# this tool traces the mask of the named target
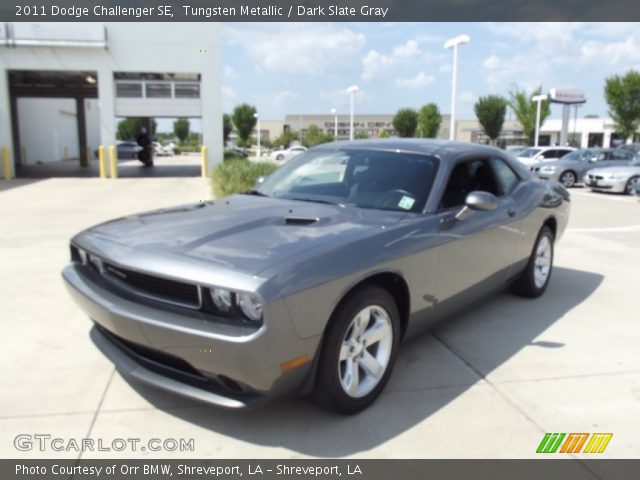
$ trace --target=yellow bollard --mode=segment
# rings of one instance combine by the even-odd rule
[[[201,148],[201,176],[203,177],[207,177],[207,147],[203,145]]]
[[[9,154],[9,150],[6,146],[2,150],[3,172],[3,176],[4,180],[12,180],[12,168]]]
[[[107,178],[106,168],[105,151],[105,147],[101,144],[98,149],[99,165],[100,178]]]
[[[117,155],[116,148],[113,144],[109,147],[110,165],[110,174],[112,179],[117,179],[118,177]]]

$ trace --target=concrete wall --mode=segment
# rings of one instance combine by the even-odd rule
[[[116,121],[114,72],[201,73],[201,97],[203,142],[208,148],[208,164],[211,169],[215,163],[222,161],[222,118],[220,25],[216,23],[94,23],[90,29],[94,33],[105,28],[109,48],[83,47],[0,47],[0,147],[7,146],[12,148],[11,130],[7,76],[8,70],[67,70],[96,71],[98,77],[99,139],[106,146],[115,144]],[[70,24],[39,24],[38,29],[42,38],[56,38]],[[96,133],[89,133],[90,138]]]
[[[75,99],[57,98],[19,98],[17,103],[19,119],[19,132],[22,146],[26,156],[26,163],[23,158],[23,164],[30,165],[58,161],[68,158],[79,158],[77,120],[76,103]]]

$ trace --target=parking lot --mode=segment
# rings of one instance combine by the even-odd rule
[[[302,399],[294,399],[252,412],[229,412],[188,401],[124,380],[88,339],[90,322],[70,300],[59,275],[68,258],[68,239],[76,232],[91,225],[127,213],[210,198],[209,184],[203,178],[133,178],[116,180],[61,178],[37,180],[16,180],[0,184],[1,275],[0,343],[3,361],[0,367],[0,456],[5,458],[126,457],[239,458],[357,457],[386,458],[532,458],[545,432],[610,432],[614,434],[604,456],[612,458],[637,458],[640,454],[640,418],[637,414],[640,397],[640,269],[640,204],[637,198],[589,192],[582,188],[572,189],[572,215],[568,230],[557,247],[555,268],[548,291],[540,300],[525,300],[505,293],[442,325],[435,332],[405,340],[387,390],[373,407],[354,417],[335,416]],[[14,447],[14,436],[25,433],[67,438],[141,438],[195,438],[194,452],[19,452]]]

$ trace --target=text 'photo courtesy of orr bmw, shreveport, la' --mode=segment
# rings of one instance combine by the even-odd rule
[[[570,210],[570,193],[559,183],[540,179],[508,153],[492,147],[437,140],[389,139],[326,143],[298,154],[245,194],[124,217],[89,228],[71,239],[71,261],[62,273],[69,292],[94,323],[92,340],[123,374],[163,389],[219,406],[234,408],[254,406],[272,398],[294,394],[309,394],[327,408],[348,414],[360,411],[376,400],[390,377],[403,337],[410,327],[428,327],[481,298],[506,288],[523,297],[542,296],[553,271],[554,247],[566,228]]]

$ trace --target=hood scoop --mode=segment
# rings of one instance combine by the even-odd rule
[[[310,225],[319,221],[319,218],[315,217],[285,217],[285,225],[301,226],[305,226]]]

